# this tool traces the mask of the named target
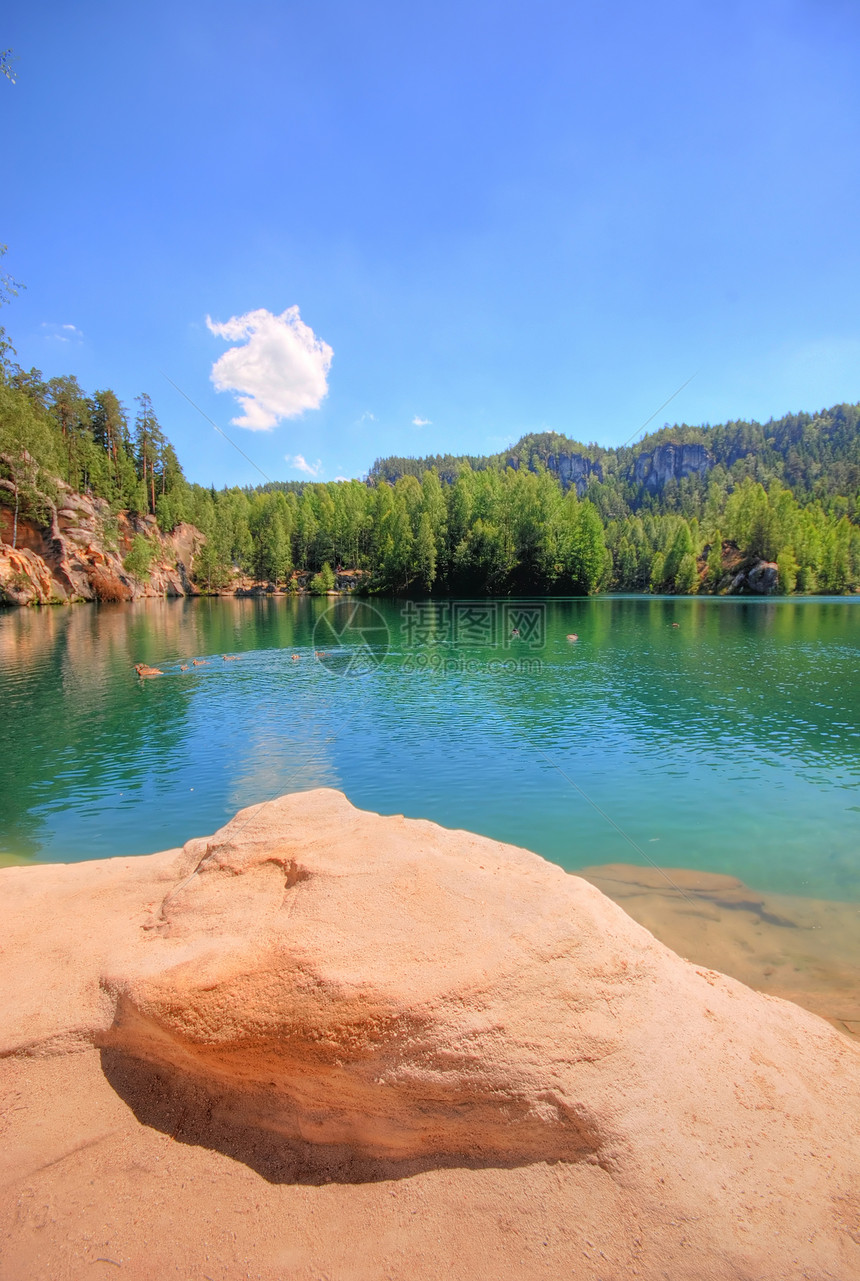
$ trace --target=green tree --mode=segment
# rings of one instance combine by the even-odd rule
[[[135,459],[139,476],[146,494],[146,509],[153,515],[156,510],[156,476],[160,474],[164,449],[166,440],[154,412],[150,396],[143,392],[137,399],[139,409],[135,422]]]
[[[407,589],[413,576],[413,552],[414,538],[406,494],[395,487],[391,509],[388,518],[388,529],[386,533],[384,558],[380,566],[383,582],[391,590]],[[414,480],[414,476],[407,479]]]
[[[722,552],[722,537],[718,528],[714,534],[707,560],[707,575],[708,583],[715,589],[723,577]]]
[[[696,559],[692,552],[684,553],[674,580],[674,590],[680,594],[694,594],[698,588],[698,573]]]
[[[149,580],[151,563],[156,553],[156,549],[151,541],[143,535],[137,534],[133,538],[130,550],[123,562],[124,568],[131,574],[145,581]]]
[[[690,528],[683,518],[678,521],[676,529],[664,559],[663,575],[664,581],[675,586],[675,581],[682,563],[687,557],[694,555],[694,546]]]
[[[604,573],[606,552],[602,524],[596,508],[590,501],[585,500],[577,505],[567,551],[566,576],[575,592],[588,595],[597,589]]]
[[[617,543],[613,553],[613,575],[615,584],[619,589],[628,591],[636,589],[638,574],[638,559],[636,548],[626,536],[622,536]]]
[[[311,580],[309,589],[312,594],[319,595],[323,595],[334,590],[336,581],[334,572],[330,564],[326,561],[321,569]]]
[[[290,566],[289,546],[284,527],[283,517],[276,504],[267,501],[261,513],[257,513],[257,519],[252,528],[252,553],[254,572],[257,579],[276,584],[284,579]]]
[[[427,511],[423,511],[420,517],[418,531],[415,542],[415,560],[416,578],[420,587],[426,591],[430,591],[436,578],[437,555],[434,535],[430,516]]]
[[[302,494],[298,504],[296,527],[296,559],[299,568],[304,570],[315,567],[313,556],[318,537],[319,528],[309,486]]]
[[[7,273],[0,271],[0,307],[16,296],[24,286]],[[8,63],[4,62],[6,54],[0,52],[0,72],[9,77]],[[0,259],[4,258],[8,248],[6,244],[0,244]],[[12,51],[6,51],[7,54]]]
[[[789,594],[793,592],[797,582],[798,566],[792,547],[786,547],[781,549],[777,557],[778,577],[778,590],[783,594]]]
[[[47,385],[48,412],[59,428],[62,441],[63,477],[74,490],[79,490],[87,486],[92,457],[89,404],[75,376],[64,376],[50,379]]]

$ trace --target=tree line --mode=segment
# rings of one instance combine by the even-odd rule
[[[842,404],[814,413],[789,414],[763,424],[739,420],[720,425],[692,427],[684,423],[650,433],[633,445],[611,448],[581,443],[558,432],[528,433],[508,449],[492,456],[438,455],[421,458],[389,457],[375,460],[368,477],[372,484],[384,479],[391,484],[405,474],[421,479],[425,471],[435,470],[444,481],[452,481],[465,464],[475,470],[537,469],[543,467],[558,474],[565,471],[564,463],[578,462],[579,493],[592,489],[590,497],[608,511],[677,510],[689,517],[704,501],[712,477],[723,484],[738,484],[748,476],[768,488],[775,480],[804,498],[817,498],[827,507],[832,499],[840,496],[854,519],[860,514],[860,404]],[[710,458],[707,471],[668,483],[655,495],[637,476],[637,461],[665,445],[701,445]]]
[[[25,371],[11,360],[12,348],[0,337],[0,354],[4,360],[0,388],[0,450],[9,457],[19,457],[25,450],[37,464],[45,485],[50,489],[52,477],[62,479],[75,490],[107,499],[115,508],[158,515],[160,502],[166,520],[170,520],[168,496],[186,483],[175,450],[160,427],[149,396],[143,392],[137,399],[137,410],[132,419],[114,391],[105,389],[86,395],[73,375],[44,379],[38,369]]]
[[[607,463],[608,452],[591,446],[588,457],[603,463],[602,481],[592,475],[582,493],[562,485],[548,461],[558,439],[524,438],[512,466],[511,452],[494,460],[445,457],[443,466],[424,466],[421,459],[395,477],[396,466],[378,467],[367,482],[286,482],[259,487],[215,489],[189,483],[145,392],[130,415],[111,389],[86,394],[73,377],[44,379],[38,370],[23,371],[0,332],[0,501],[27,518],[44,520],[44,501],[56,492],[56,479],[108,501],[113,509],[154,515],[165,533],[187,520],[206,536],[194,568],[200,585],[212,591],[226,587],[239,573],[275,585],[295,585],[295,573],[314,577],[319,591],[331,586],[336,571],[358,570],[366,590],[391,593],[588,593],[598,590],[693,592],[724,589],[728,562],[745,557],[777,561],[781,590],[844,592],[860,587],[860,506],[853,468],[858,446],[858,412],[832,411],[827,423],[800,414],[787,429],[795,453],[782,461],[812,479],[792,488],[755,454],[739,452],[737,430],[709,428],[656,433],[660,443],[706,430],[724,458],[703,475],[670,482],[656,495],[632,487],[624,468]],[[764,449],[764,458],[782,457],[773,442]]]

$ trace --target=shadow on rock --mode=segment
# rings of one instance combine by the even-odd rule
[[[435,1168],[489,1168],[512,1169],[535,1161],[499,1158],[483,1159],[455,1154],[404,1160],[372,1159],[358,1154],[348,1146],[306,1143],[268,1131],[250,1122],[242,1124],[236,1102],[224,1095],[218,1096],[175,1073],[107,1047],[99,1052],[105,1079],[143,1125],[162,1132],[177,1142],[216,1151],[249,1167],[270,1183],[318,1186],[329,1183],[365,1184],[411,1177]]]

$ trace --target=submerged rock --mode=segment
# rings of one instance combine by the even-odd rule
[[[754,890],[735,877],[685,868],[610,864],[580,869],[579,874],[598,887],[671,948],[705,967],[721,970],[760,991],[794,1001],[831,1022],[838,1030],[860,1037],[860,901],[836,902]]]

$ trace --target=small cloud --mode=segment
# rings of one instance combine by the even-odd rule
[[[367,421],[374,422],[376,421],[375,416],[372,412],[368,411],[364,411],[361,415],[358,421],[360,423]]]
[[[415,416],[412,421],[412,425],[418,428],[421,428],[432,424],[431,420],[417,416]]]
[[[334,480],[336,483],[341,482],[348,482],[351,478],[342,475],[334,476]]]
[[[74,324],[65,323],[61,324],[50,322],[41,322],[44,337],[55,341],[66,343],[83,341],[84,335]]]
[[[285,461],[295,469],[313,477],[318,476],[322,469],[322,461],[318,459],[315,464],[308,463],[300,453],[294,456],[285,455]]]
[[[297,417],[309,409],[317,409],[328,392],[327,378],[334,350],[314,334],[313,330],[301,320],[298,306],[292,306],[279,315],[261,308],[219,324],[206,316],[207,327],[216,336],[243,344],[231,347],[213,365],[210,376],[217,391],[233,391],[244,412],[232,420],[233,424],[253,430],[271,430],[283,419]]]

